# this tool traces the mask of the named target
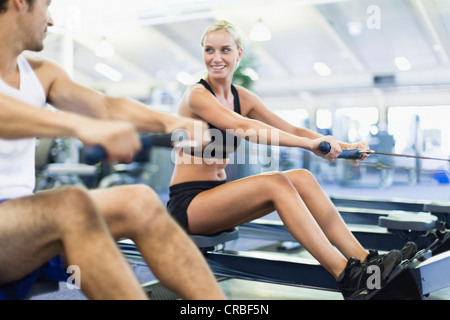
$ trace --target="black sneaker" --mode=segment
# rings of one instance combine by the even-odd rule
[[[380,255],[377,250],[375,250],[369,249],[369,253],[363,262],[364,263],[370,263],[371,261],[375,261],[381,258],[385,254],[382,254]]]
[[[402,261],[404,260],[408,260],[414,257],[418,250],[417,245],[413,242],[407,242],[404,246],[400,251],[402,256]],[[380,255],[377,250],[369,250],[369,254],[368,255],[365,259],[363,263],[369,263],[369,264],[373,261],[374,261],[378,260],[382,258],[384,254]]]
[[[365,269],[361,264],[360,260],[354,258],[350,258],[344,270],[337,279],[337,285],[345,299],[348,298],[353,294],[358,291],[367,287],[366,282],[368,275],[365,271]]]
[[[380,268],[381,274],[381,286],[384,286],[389,277],[389,276],[394,269],[401,263],[402,259],[402,255],[401,251],[397,250],[391,250],[391,251],[384,255],[379,259],[370,261],[368,264],[364,264],[368,267],[371,266],[377,266]]]
[[[359,292],[364,292],[364,297],[366,295],[376,288],[370,289],[367,282],[368,278],[373,275],[373,271],[367,269],[370,267],[377,266],[380,270],[380,281],[379,283],[381,287],[385,285],[391,272],[401,263],[401,253],[397,250],[393,250],[384,255],[378,255],[378,259],[372,259],[368,262],[361,263],[360,261],[354,258],[349,259],[346,267],[342,273],[339,276],[337,280],[337,284],[345,299],[357,297]]]
[[[404,247],[400,250],[402,254],[402,260],[408,260],[414,257],[416,254],[418,250],[416,243],[412,242],[407,242]]]

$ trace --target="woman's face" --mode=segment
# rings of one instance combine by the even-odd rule
[[[237,45],[233,37],[225,30],[217,30],[219,31],[214,31],[207,34],[204,39],[204,61],[208,71],[209,76],[212,78],[220,79],[232,77],[236,67],[242,56],[242,49],[238,49]]]

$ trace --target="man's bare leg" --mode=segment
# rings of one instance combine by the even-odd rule
[[[37,195],[9,201],[0,204],[0,243],[2,250],[0,257],[0,271],[2,283],[12,282],[22,278],[42,265],[53,257],[59,254],[64,257],[69,265],[77,265],[81,271],[81,289],[86,296],[91,299],[147,299],[131,269],[121,254],[107,229],[103,219],[86,191],[76,188],[63,188],[58,190],[39,193]]]
[[[155,275],[165,286],[178,294],[184,299],[211,299],[216,300],[225,298],[203,256],[187,235],[168,214],[155,192],[151,188],[143,186],[126,186],[92,191],[91,195],[105,218],[111,231],[116,238],[126,237],[132,239],[141,253],[150,268]]]

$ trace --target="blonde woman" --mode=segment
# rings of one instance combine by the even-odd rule
[[[368,263],[375,264],[381,268],[383,282],[401,260],[401,254],[397,249],[382,257],[375,252],[369,255],[347,228],[340,215],[311,173],[306,170],[267,173],[227,182],[225,170],[227,155],[219,152],[212,159],[180,151],[171,181],[168,209],[175,219],[191,234],[213,234],[261,217],[275,210],[293,237],[317,259],[325,269],[335,277],[345,297],[365,289]],[[357,149],[368,150],[368,145],[364,142],[353,144],[338,142],[332,136],[322,136],[309,130],[293,126],[277,116],[268,109],[257,95],[241,87],[232,85],[233,74],[243,55],[241,38],[236,28],[228,21],[217,21],[206,30],[202,38],[203,56],[208,73],[206,78],[188,88],[179,106],[179,115],[207,121],[212,129],[218,129],[226,139],[225,130],[232,130],[237,133],[254,133],[249,138],[256,142],[277,143],[270,138],[277,137],[280,146],[302,148],[333,161],[345,149]],[[319,144],[326,140],[331,146],[331,151],[325,155],[319,151]]]

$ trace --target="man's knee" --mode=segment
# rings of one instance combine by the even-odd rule
[[[127,210],[132,212],[132,213],[148,211],[151,214],[156,214],[164,212],[164,207],[157,193],[151,188],[145,185],[134,185],[125,187],[123,191],[125,198],[128,198],[127,205]]]
[[[70,187],[64,187],[56,190],[51,201],[56,206],[48,208],[52,211],[55,211],[55,218],[59,225],[64,228],[77,228],[81,227],[86,228],[93,228],[101,225],[101,217],[97,209],[93,200],[86,189],[72,186]]]
[[[61,204],[66,205],[72,205],[76,204],[78,208],[79,207],[89,207],[93,206],[93,202],[87,190],[81,187],[73,186],[63,187],[55,190],[55,194],[57,194],[57,198]]]
[[[163,228],[171,218],[170,217],[162,203],[157,193],[149,187],[144,185],[134,185],[130,186],[121,187],[114,192],[120,192],[121,197],[126,201],[117,213],[119,216],[115,216],[115,221],[120,221],[122,232],[126,232],[128,237],[136,236],[140,234],[145,233]]]
[[[145,185],[132,185],[121,187],[118,190],[124,202],[120,212],[127,217],[128,220],[134,224],[141,222],[146,222],[162,216],[166,216],[166,210],[157,193],[151,188]]]

